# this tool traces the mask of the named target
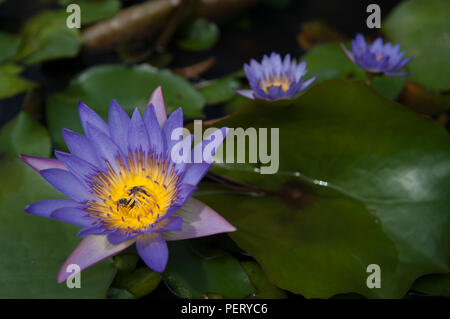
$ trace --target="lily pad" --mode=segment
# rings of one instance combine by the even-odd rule
[[[167,70],[159,70],[146,64],[135,66],[111,65],[104,65],[93,67],[81,73],[73,79],[68,87],[64,92],[51,95],[47,101],[47,111],[46,115],[52,139],[58,147],[65,147],[61,134],[62,127],[81,132],[81,125],[78,118],[77,109],[77,104],[80,99],[87,104],[106,120],[110,102],[114,97],[130,116],[135,107],[139,107],[142,112],[147,105],[151,93],[157,86],[162,86],[163,94],[168,114],[177,108],[182,106],[184,116],[189,118],[202,117],[202,109],[205,103],[204,99],[189,82]]]
[[[449,230],[450,180],[450,139],[447,132],[438,124],[384,98],[360,81],[331,80],[314,86],[296,100],[272,102],[252,101],[222,121],[214,123],[214,127],[279,128],[279,170],[274,174],[265,175],[258,172],[265,164],[230,164],[215,164],[211,170],[243,185],[242,189],[253,192],[246,196],[237,194],[205,195],[200,198],[226,217],[239,230],[229,235],[258,261],[270,280],[281,288],[310,297],[328,297],[335,294],[354,292],[370,297],[402,297],[418,277],[432,273],[447,273],[450,269]],[[371,263],[381,265],[382,279],[381,288],[369,289],[366,285],[366,267]]]
[[[287,298],[287,293],[270,283],[259,265],[255,262],[249,261],[244,261],[240,264],[245,270],[250,278],[252,283],[257,290],[255,296],[256,298],[265,299],[282,299]]]
[[[389,15],[383,23],[383,31],[391,41],[402,44],[402,48],[407,51],[406,55],[414,57],[409,66],[412,80],[431,90],[450,90],[450,63],[448,58],[450,49],[450,38],[449,34],[450,26],[450,20],[447,13],[450,12],[450,2],[446,0],[416,0],[401,2]]]
[[[180,31],[177,36],[176,43],[181,49],[188,51],[203,51],[211,48],[217,43],[220,33],[218,26],[214,23],[204,19],[199,18],[194,20],[189,21],[180,27]]]
[[[316,84],[326,80],[335,78],[344,79],[362,80],[366,78],[365,72],[355,64],[349,60],[341,48],[340,43],[334,42],[323,44],[319,44],[314,47],[303,56],[303,58],[307,63],[308,77],[315,75],[317,75]],[[395,99],[401,93],[405,80],[403,77],[391,77],[383,75],[374,77],[372,81],[371,86],[381,94],[390,99]]]
[[[20,39],[18,36],[9,34],[8,33],[0,32],[0,63],[2,63],[7,60],[13,57],[17,52],[19,48],[20,44]]]
[[[191,298],[195,299],[202,298],[211,294],[218,295],[228,298],[242,298],[256,292],[246,273],[237,260],[230,254],[224,250],[214,249],[206,249],[195,244],[196,240],[186,240],[182,241],[169,242],[169,261],[166,269],[164,273],[164,278],[172,290],[181,298]]]
[[[90,24],[99,21],[112,17],[119,11],[121,4],[119,0],[86,0],[82,1],[64,0],[60,0],[59,3],[64,6],[74,3],[78,4],[80,6],[81,16],[81,21],[82,25]],[[70,14],[69,12],[67,16]]]
[[[0,167],[0,172],[3,182],[0,188],[0,204],[2,208],[0,212],[0,241],[2,245],[0,252],[0,298],[105,298],[107,290],[115,274],[115,269],[109,259],[82,272],[80,278],[81,288],[68,288],[65,283],[58,284],[56,278],[59,268],[81,239],[76,235],[79,227],[73,225],[28,214],[24,212],[24,207],[29,203],[46,199],[63,197],[56,190],[46,183],[40,175],[18,159],[2,160]]]
[[[431,295],[437,296],[441,296],[450,297],[450,274],[437,274],[431,275],[424,276],[418,279],[414,284],[412,288],[414,290]]]
[[[29,20],[21,30],[22,44],[18,54],[17,59],[21,59],[27,64],[34,64],[54,59],[75,57],[78,53],[81,47],[81,38],[78,29],[72,29],[68,28],[66,22],[68,15],[64,10],[58,10],[56,11],[43,11]]]
[[[20,154],[25,154],[35,156],[49,156],[51,147],[49,132],[35,119],[30,115],[24,112],[20,112],[17,116],[3,127],[0,132],[0,154],[10,156],[17,156]]]
[[[31,88],[36,87],[36,83],[33,82],[24,78],[19,75],[22,72],[23,68],[14,64],[5,64],[0,66],[0,99],[7,98],[23,92]]]
[[[207,104],[216,104],[226,102],[232,99],[236,94],[235,90],[241,86],[240,82],[233,76],[229,76],[214,81],[211,83],[199,89],[199,91],[205,98]]]

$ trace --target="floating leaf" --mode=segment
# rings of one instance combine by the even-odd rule
[[[26,23],[21,32],[22,38],[22,44],[17,59],[23,59],[26,64],[34,64],[54,59],[75,57],[78,53],[81,47],[81,39],[77,28],[71,29],[67,27],[66,20],[69,14],[62,10],[60,11],[44,11],[33,17]]]
[[[240,82],[236,78],[229,76],[231,77],[226,77],[216,80],[209,84],[199,89],[199,92],[203,95],[205,99],[207,104],[216,104],[229,101],[233,98],[236,94],[235,90],[240,87]]]
[[[287,293],[270,283],[260,266],[256,262],[246,261],[242,261],[241,265],[247,273],[252,283],[255,287],[257,291],[256,292],[256,297],[262,299],[282,299],[287,298]]]
[[[3,182],[0,188],[0,204],[2,208],[0,212],[0,241],[2,245],[0,252],[0,298],[104,298],[115,273],[115,269],[109,259],[82,272],[80,276],[81,288],[75,288],[69,289],[65,283],[58,284],[56,278],[59,269],[65,260],[80,241],[76,234],[79,227],[69,224],[24,213],[24,209],[27,204],[37,201],[53,198],[61,198],[60,194],[52,187],[36,172],[18,159],[13,160],[2,160],[0,167],[0,172]]]
[[[0,99],[7,98],[23,92],[27,90],[36,86],[35,83],[19,76],[20,72],[22,71],[22,67],[12,64],[6,64],[0,66]]]
[[[220,32],[216,24],[201,18],[192,20],[180,27],[181,32],[178,33],[178,37],[175,43],[182,49],[188,51],[203,51],[209,49],[215,45],[218,40]]]
[[[266,175],[259,173],[260,168],[269,164],[230,164],[215,164],[212,169],[216,173],[246,185],[254,185],[255,190],[247,196],[236,194],[206,195],[199,197],[227,218],[239,231],[229,234],[239,245],[257,260],[270,280],[279,287],[310,297],[327,297],[340,293],[354,292],[370,297],[403,297],[415,279],[425,274],[449,272],[450,254],[448,244],[450,240],[448,209],[450,202],[450,140],[448,134],[440,125],[382,97],[360,81],[333,80],[317,84],[296,100],[269,102],[256,100],[246,104],[226,119],[214,123],[214,127],[279,128],[279,169],[276,174]],[[380,289],[368,289],[366,267],[371,263],[381,265],[382,285]],[[250,196],[255,193],[261,196]]]
[[[2,32],[0,32],[0,63],[2,63],[7,60],[8,60],[13,57],[17,52],[19,48],[20,44],[20,39],[18,36],[9,34]]]
[[[447,13],[450,12],[450,2],[447,0],[416,0],[401,2],[389,15],[383,24],[383,30],[390,40],[394,42],[402,44],[402,49],[406,50],[406,56],[412,56],[413,60],[409,63],[408,68],[411,73],[410,78],[416,82],[431,90],[450,90],[450,64],[449,60],[450,42],[449,29],[450,31],[450,20]]]
[[[64,142],[61,135],[62,128],[67,128],[81,132],[81,125],[78,118],[77,109],[77,104],[80,99],[87,104],[97,112],[106,120],[110,102],[114,97],[130,116],[135,107],[139,107],[142,112],[147,105],[151,93],[157,86],[162,86],[163,93],[168,113],[182,106],[184,116],[192,118],[202,116],[202,109],[205,103],[204,99],[188,81],[166,70],[159,70],[147,65],[129,66],[115,65],[103,65],[91,68],[83,72],[73,79],[67,89],[62,93],[51,95],[47,102],[47,121],[52,139],[57,146],[64,147]]]
[[[23,154],[35,156],[41,156],[45,157],[50,155],[51,144],[50,141],[50,137],[47,130],[38,121],[28,114],[24,112],[20,112],[17,116],[3,127],[0,132],[0,154],[10,156],[18,156],[19,154]]]
[[[226,298],[242,298],[251,294],[255,291],[247,275],[237,260],[228,253],[222,250],[216,249],[205,249],[195,244],[195,240],[187,240],[181,241],[169,242],[169,261],[166,269],[164,273],[164,278],[172,290],[181,298],[204,298],[210,294],[214,294],[222,296]]]
[[[350,61],[341,48],[340,43],[334,42],[330,43],[322,44],[316,46],[305,54],[303,58],[307,63],[308,76],[317,75],[316,84],[326,80],[334,78],[347,79],[353,79],[357,80],[366,78],[364,71],[352,62]],[[375,76],[372,81],[371,86],[381,94],[390,99],[394,99],[399,95],[402,90],[405,81],[404,77]]]
[[[113,286],[118,288],[125,289],[131,293],[137,298],[140,298],[150,293],[157,288],[162,278],[161,274],[155,272],[145,266],[146,267],[141,267],[131,272],[123,271],[119,271],[115,279],[114,278]]]
[[[414,284],[412,288],[414,290],[431,295],[436,296],[443,296],[450,297],[450,274],[438,274],[434,275],[430,275],[424,276],[418,279]]]
[[[59,0],[60,4],[64,6],[74,3],[78,4],[80,6],[81,16],[81,23],[84,25],[89,24],[109,18],[113,17],[119,10],[121,5],[119,0],[86,0],[82,1],[64,0]],[[68,12],[67,16],[70,14]]]

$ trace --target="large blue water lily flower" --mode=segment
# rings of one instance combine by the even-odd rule
[[[355,39],[352,40],[351,45],[352,47],[350,52],[342,43],[341,45],[344,51],[350,59],[353,62],[366,71],[372,73],[383,73],[390,76],[407,76],[408,72],[397,72],[405,66],[411,61],[412,57],[404,59],[403,57],[406,51],[400,51],[400,44],[393,45],[389,42],[383,44],[382,38],[378,38],[371,44],[367,44],[363,35],[361,34],[357,34]]]
[[[236,90],[237,93],[251,99],[264,99],[273,101],[280,99],[288,99],[307,88],[316,79],[314,77],[305,81],[303,77],[306,73],[306,61],[298,63],[287,54],[283,61],[279,54],[273,53],[269,57],[265,55],[260,63],[253,59],[247,64],[244,65],[244,70],[252,90]]]
[[[178,240],[234,231],[234,227],[208,206],[191,197],[197,188],[196,186],[210,168],[215,151],[221,144],[227,132],[226,127],[218,130],[190,150],[192,136],[185,138],[181,135],[178,141],[173,139],[174,131],[183,127],[183,117],[181,107],[167,118],[161,89],[157,88],[154,92],[142,117],[136,107],[131,119],[114,99],[110,104],[108,124],[88,106],[80,102],[78,107],[81,123],[86,136],[64,129],[63,136],[70,153],[55,151],[56,159],[26,156],[21,156],[26,163],[37,171],[54,187],[70,199],[50,199],[30,204],[24,210],[29,213],[74,224],[84,228],[78,233],[84,239],[61,267],[57,278],[59,283],[65,281],[71,273],[66,272],[68,264],[77,264],[82,270],[121,251],[134,243],[140,256],[149,267],[158,272],[164,271],[168,258],[167,240]],[[173,153],[181,144],[189,151],[180,158],[190,159],[194,152],[208,148],[211,152],[203,152],[201,161],[194,162],[174,160]]]

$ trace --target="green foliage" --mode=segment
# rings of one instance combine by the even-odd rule
[[[69,29],[66,24],[66,20],[68,15],[64,10],[59,11],[44,11],[36,15],[25,24],[21,31],[22,43],[17,59],[23,60],[27,64],[34,64],[54,59],[75,57],[78,53],[81,47],[81,40],[78,29]]]
[[[416,0],[414,1],[405,1],[399,4],[389,15],[383,24],[383,30],[390,40],[397,43],[401,43],[402,49],[406,50],[406,56],[412,56],[413,58],[409,65],[412,80],[431,90],[439,90],[441,91],[450,90],[450,64],[449,60],[450,40],[449,32],[450,28],[450,20],[447,13],[450,12],[450,2],[447,0]]]
[[[180,28],[180,31],[176,40],[176,44],[182,49],[186,51],[203,51],[209,49],[214,46],[217,42],[220,35],[220,31],[216,24],[207,20],[199,18],[188,22]]]
[[[279,171],[273,175],[258,174],[258,164],[217,164],[213,166],[213,172],[268,192],[263,196],[255,196],[251,189],[247,195],[227,191],[206,193],[198,198],[223,214],[239,231],[229,234],[238,244],[258,261],[270,280],[279,287],[309,297],[328,297],[340,293],[354,292],[370,297],[403,297],[417,277],[431,273],[444,273],[449,271],[449,221],[447,208],[449,204],[450,144],[449,136],[440,125],[382,97],[361,82],[335,80],[324,82],[313,87],[296,100],[272,102],[252,101],[223,121],[214,123],[214,127],[276,127],[280,128],[279,153]],[[383,286],[379,289],[368,289],[366,285],[366,266],[373,263],[380,264],[383,274]]]
[[[49,156],[51,147],[50,138],[47,130],[40,123],[27,113],[21,112],[12,120],[3,127],[0,132],[0,155],[17,156],[21,154],[36,156]]]
[[[199,244],[197,240],[186,240],[182,241],[169,242],[169,261],[166,269],[164,273],[164,278],[170,287],[179,297],[186,298],[204,298],[211,294],[218,295],[228,298],[242,298],[256,292],[246,273],[237,260],[230,254],[224,250],[209,248]]]
[[[5,64],[0,66],[0,99],[8,98],[17,94],[25,91],[36,86],[35,83],[19,76],[19,75],[23,70],[23,68],[17,65],[13,64]]]

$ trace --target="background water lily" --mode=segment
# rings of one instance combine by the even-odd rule
[[[79,114],[86,136],[67,130],[62,131],[70,153],[55,151],[56,159],[39,158],[23,155],[22,159],[41,174],[43,178],[70,199],[50,199],[31,204],[24,209],[29,213],[70,223],[84,227],[79,234],[84,239],[63,265],[58,275],[58,281],[62,282],[68,277],[67,264],[77,264],[83,269],[121,251],[135,242],[139,255],[150,268],[158,272],[164,271],[168,257],[167,240],[175,240],[205,236],[218,233],[234,231],[235,228],[209,207],[190,197],[196,191],[196,186],[209,169],[214,151],[200,163],[191,163],[191,159],[176,163],[172,158],[172,152],[177,143],[191,143],[191,137],[174,141],[172,135],[174,130],[183,126],[182,109],[176,109],[167,120],[161,87],[154,92],[142,118],[136,107],[131,120],[115,100],[111,101],[108,125],[84,103],[79,103]],[[194,147],[202,149],[207,146],[217,149],[223,140],[215,137],[212,141],[203,141]],[[222,128],[219,136],[226,137],[226,128]]]
[[[274,100],[291,98],[311,85],[315,78],[315,76],[305,81],[303,78],[306,73],[306,61],[298,63],[287,54],[282,61],[281,55],[273,53],[269,56],[265,55],[260,63],[253,59],[247,64],[244,65],[244,70],[252,90],[237,90],[237,93],[252,99],[259,99]]]
[[[412,59],[412,57],[407,58],[403,58],[406,51],[400,51],[400,44],[396,44],[394,45],[389,42],[383,44],[382,38],[378,38],[371,44],[367,44],[363,35],[358,33],[351,43],[351,52],[342,44],[342,48],[349,58],[353,62],[366,71],[373,73],[383,73],[390,76],[405,76],[409,74],[406,72],[397,72],[409,63]]]

